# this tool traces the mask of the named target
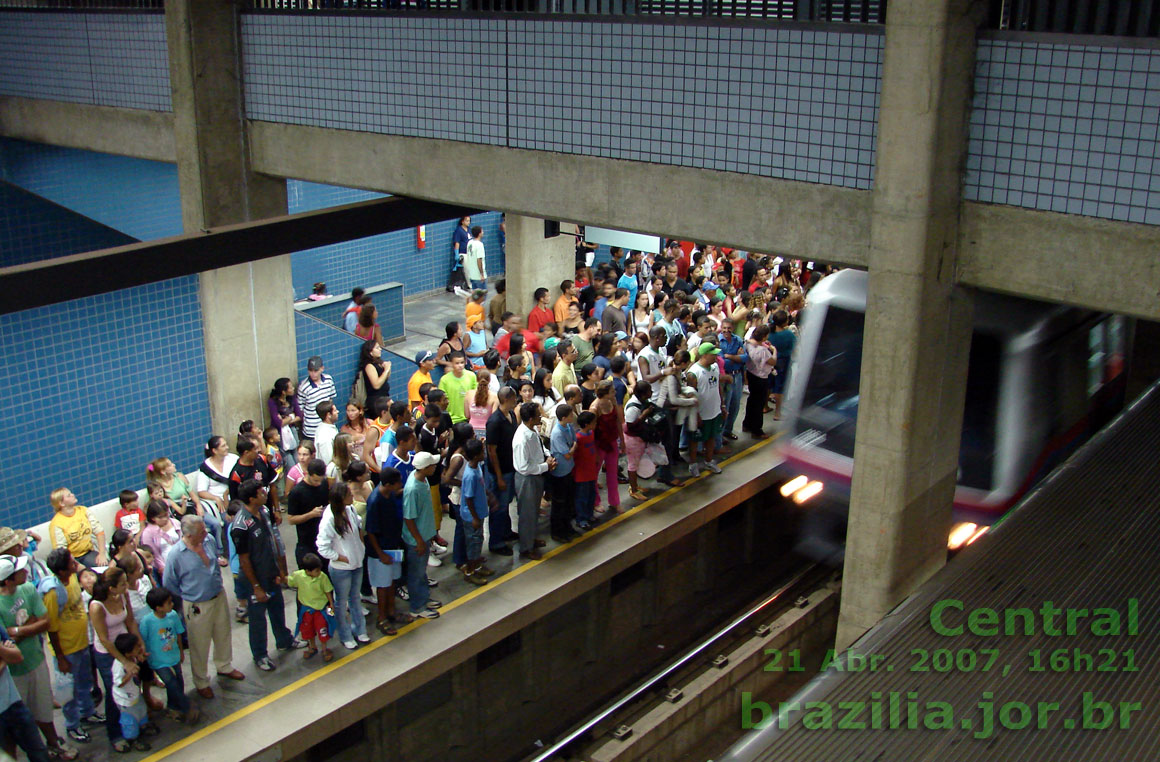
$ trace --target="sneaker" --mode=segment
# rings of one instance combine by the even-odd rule
[[[410,597],[409,593],[406,587],[397,587],[396,590],[396,594],[400,599],[404,601],[409,601]]]
[[[367,604],[376,605],[377,603],[377,598],[373,595],[361,595],[360,598],[362,602]]]
[[[439,601],[434,599],[428,600],[427,607],[429,609],[437,609],[441,608],[443,604]]]
[[[433,588],[438,587],[439,583],[438,581],[432,578],[428,577],[427,582],[429,588]]]
[[[356,635],[356,641],[361,644],[367,644],[371,642],[371,640],[369,636],[365,634]]]
[[[255,661],[255,664],[260,670],[268,672],[276,670],[275,664],[267,657],[263,657]]]
[[[426,619],[436,619],[440,617],[439,612],[434,610],[429,609],[425,609],[425,610],[415,613],[414,616]]]
[[[436,542],[431,542],[429,545],[431,555],[436,556],[443,556],[448,552],[448,548]]]
[[[701,467],[699,463],[695,462],[689,464],[689,473],[691,477],[696,477],[700,475],[700,471]]]
[[[308,644],[306,641],[300,638],[294,638],[288,646],[278,648],[279,651],[288,651],[306,648]]]
[[[430,554],[428,557],[428,567],[439,567],[442,565],[442,561],[434,554]]]
[[[496,572],[485,565],[482,565],[475,570],[474,573],[485,577],[489,577],[493,576]]]
[[[343,646],[348,650],[356,650],[358,646],[354,640],[348,640],[346,641],[342,641]]]
[[[713,473],[718,474],[722,473],[722,469],[713,461],[707,461],[705,464],[705,468],[706,468]]]
[[[487,585],[488,581],[483,575],[479,575],[472,573],[465,573],[463,576],[465,581],[466,581],[477,586]]]
[[[77,728],[72,728],[67,730],[68,737],[77,742],[86,744],[91,742],[92,738],[86,730],[78,726]]]
[[[467,291],[458,286],[454,287],[454,293],[458,296],[466,298],[470,297],[470,292]]]
[[[87,717],[81,719],[81,722],[88,725],[94,725],[103,724],[106,722],[106,718],[104,714],[98,711],[95,711]]]

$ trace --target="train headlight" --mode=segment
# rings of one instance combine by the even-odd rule
[[[949,535],[948,542],[948,550],[955,551],[967,546],[972,543],[985,533],[990,528],[987,526],[982,526],[969,522],[964,522],[954,525]]]
[[[807,484],[809,480],[805,475],[799,475],[788,481],[780,487],[780,494],[784,497],[788,498]]]
[[[811,481],[793,493],[793,501],[798,504],[803,504],[823,491],[823,483],[819,481]]]

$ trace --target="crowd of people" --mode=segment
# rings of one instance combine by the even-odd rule
[[[548,537],[566,544],[624,509],[621,484],[632,501],[704,474],[718,474],[738,437],[767,438],[766,414],[777,419],[805,294],[827,272],[752,253],[672,242],[659,254],[612,250],[610,261],[593,267],[593,246],[578,240],[576,278],[536,292],[527,316],[508,311],[503,279],[488,291],[480,231],[463,218],[454,252],[464,273],[465,320],[450,323],[439,346],[419,352],[405,390],[393,394],[374,304],[357,288],[343,318],[347,329],[364,340],[348,404],[338,411],[336,386],[321,357],[309,358],[305,379],[277,378],[267,400],[268,427],[243,420],[233,441],[211,435],[192,480],[164,456],[146,465],[146,497],[122,490],[111,535],[67,487],[52,491],[48,559],[36,560],[37,534],[0,527],[0,711],[9,753],[18,744],[32,760],[74,759],[93,726],[102,725],[116,751],[147,750],[159,718],[194,724],[200,713],[185,691],[184,663],[200,698],[213,699],[211,679],[244,680],[233,664],[230,617],[248,627],[251,656],[260,671],[276,670],[268,645],[330,662],[332,639],[351,651],[370,641],[368,622],[388,637],[416,618],[440,617],[428,568],[451,562],[472,585],[488,585],[496,556],[540,560]],[[296,593],[297,622],[288,627],[283,593]],[[279,530],[284,521],[294,529],[292,553]],[[55,730],[54,699],[62,709],[65,735]],[[231,580],[236,605],[231,612],[223,580]]]

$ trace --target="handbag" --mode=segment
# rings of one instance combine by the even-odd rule
[[[361,408],[365,405],[367,394],[365,372],[360,368],[356,373],[356,378],[352,384],[349,401]]]
[[[281,429],[281,448],[285,451],[292,451],[296,450],[299,444],[298,434],[295,428],[288,424],[284,424]]]

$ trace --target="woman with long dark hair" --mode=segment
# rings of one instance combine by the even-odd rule
[[[462,328],[459,322],[451,321],[445,325],[445,339],[441,341],[437,348],[435,360],[436,364],[431,373],[432,383],[437,385],[444,374],[451,372],[451,363],[449,355],[453,352],[464,352],[464,343],[462,337]]]
[[[275,381],[268,398],[267,403],[270,416],[270,425],[278,428],[282,435],[282,449],[284,453],[291,451],[295,448],[298,440],[298,434],[303,418],[302,412],[298,400],[294,381],[286,377],[282,377]],[[285,428],[290,427],[294,433],[293,441],[288,443]]]
[[[449,514],[455,522],[452,558],[457,568],[463,571],[467,561],[466,540],[461,523],[460,512],[461,497],[460,493],[462,470],[466,462],[462,452],[466,442],[476,437],[475,431],[469,422],[461,422],[452,427],[452,441],[447,450],[441,481],[443,485],[449,488],[449,503],[452,507]],[[465,572],[465,581],[473,581]]]
[[[378,314],[377,309],[372,303],[366,303],[360,309],[358,319],[358,324],[355,329],[354,335],[362,339],[369,341],[373,340],[381,345],[383,342],[381,328],[377,322]]]
[[[360,350],[358,372],[362,374],[365,383],[366,397],[363,408],[374,409],[375,400],[382,397],[390,397],[390,391],[389,380],[391,368],[390,363],[382,361],[382,347],[378,341],[371,339],[364,342]]]
[[[329,560],[329,576],[334,587],[335,617],[338,627],[338,638],[348,650],[354,650],[359,643],[370,643],[360,600],[360,585],[365,554],[364,535],[352,506],[353,496],[351,489],[345,482],[337,482],[330,488],[329,505],[322,513],[316,545],[320,555]]]

